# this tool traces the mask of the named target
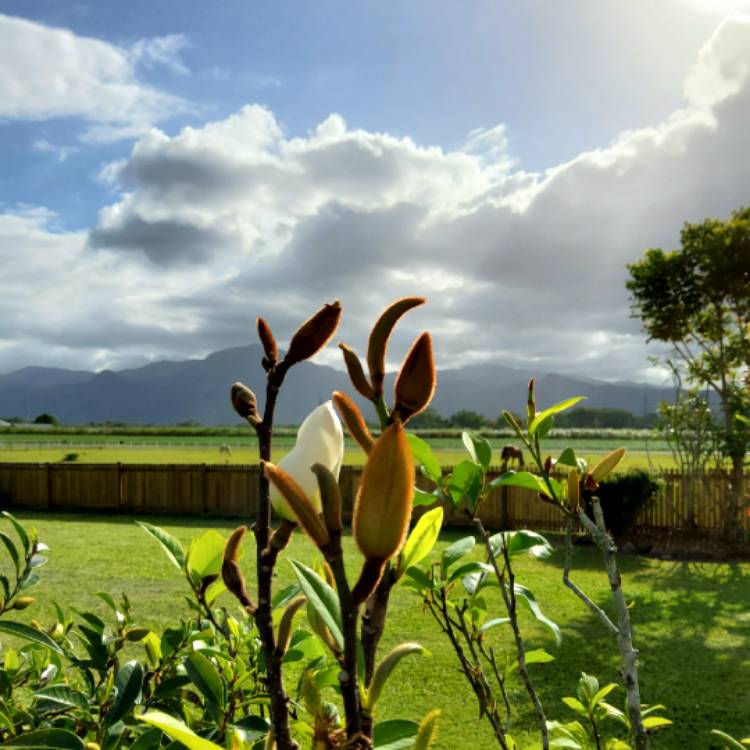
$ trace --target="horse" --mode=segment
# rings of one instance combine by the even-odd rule
[[[514,461],[516,461],[519,467],[524,467],[525,464],[522,450],[511,444],[507,444],[502,448],[501,455],[501,460],[504,466],[508,466]]]

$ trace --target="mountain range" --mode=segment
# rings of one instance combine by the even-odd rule
[[[32,419],[43,411],[53,414],[64,424],[113,421],[140,424],[172,424],[194,422],[208,425],[232,424],[238,421],[229,403],[228,393],[232,383],[239,379],[256,392],[262,405],[265,376],[260,364],[262,353],[259,344],[222,350],[201,359],[156,362],[142,367],[117,371],[92,372],[40,367],[27,367],[0,376],[0,416]],[[543,407],[574,395],[587,396],[586,406],[625,409],[637,415],[653,412],[661,399],[673,399],[673,390],[634,382],[603,382],[591,378],[505,367],[498,364],[485,363],[461,368],[440,370],[433,408],[445,417],[463,409],[479,412],[489,419],[496,419],[502,409],[523,410],[529,376],[536,375],[538,402]],[[332,390],[353,391],[345,372],[323,365],[304,361],[290,370],[278,403],[276,421],[280,424],[298,424],[313,407],[330,398]],[[386,386],[393,382],[392,373]]]

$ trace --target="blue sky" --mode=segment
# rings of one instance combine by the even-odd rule
[[[750,2],[713,0],[529,2],[216,2],[24,2],[3,2],[0,29],[0,254],[12,291],[0,305],[0,314],[16,326],[0,332],[0,372],[29,363],[113,367],[137,364],[162,356],[194,356],[238,342],[242,309],[250,319],[264,306],[278,310],[282,326],[331,295],[351,296],[350,336],[362,338],[368,319],[396,293],[432,292],[439,304],[421,323],[436,326],[444,365],[491,359],[605,376],[655,377],[622,290],[624,266],[650,245],[674,242],[682,220],[727,212],[750,199],[748,178],[740,163],[710,184],[697,178],[740,137],[735,121],[749,92]],[[602,292],[570,325],[586,354],[569,361],[549,335],[541,318],[566,309],[564,287],[575,288],[576,276],[554,268],[563,259],[603,263]],[[53,310],[29,322],[23,300],[46,298],[56,278],[55,293],[74,301],[61,319],[74,334],[55,333]],[[522,320],[519,311],[524,296],[546,291],[537,319]],[[320,277],[284,273],[289,261],[326,272]],[[26,265],[41,252],[51,277],[37,278]],[[384,277],[380,294],[356,292],[377,271]],[[579,232],[585,221],[593,222],[589,239]],[[271,287],[274,300],[258,297]]]

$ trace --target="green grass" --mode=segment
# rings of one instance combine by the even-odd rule
[[[709,730],[715,727],[736,735],[747,736],[750,707],[747,688],[750,677],[750,564],[674,563],[623,555],[621,559],[625,591],[632,608],[637,644],[641,654],[642,699],[649,703],[661,702],[676,725],[654,739],[653,748],[681,750],[710,747]],[[51,547],[49,564],[41,569],[42,583],[34,590],[39,603],[22,614],[49,623],[53,615],[52,601],[106,613],[92,591],[128,592],[136,617],[143,624],[160,628],[187,611],[183,599],[186,587],[154,542],[127,517],[65,514],[53,515],[22,513],[18,516],[37,527],[42,540]],[[431,657],[411,657],[388,684],[387,694],[379,706],[379,718],[419,718],[436,706],[443,710],[438,748],[442,750],[489,748],[495,746],[484,722],[478,720],[475,702],[457,669],[454,655],[413,593],[400,587],[395,590],[384,649],[404,640],[417,640],[429,649]],[[528,648],[543,647],[557,656],[555,663],[530,667],[550,719],[570,720],[574,716],[559,700],[574,693],[576,680],[582,670],[597,675],[602,682],[617,680],[617,659],[614,641],[577,598],[561,584],[561,555],[557,551],[549,561],[519,560],[516,567],[519,581],[532,589],[545,612],[562,626],[563,646],[557,650],[550,635],[523,610],[521,615]],[[583,547],[576,552],[574,579],[600,604],[611,612],[607,582],[597,552]],[[209,527],[225,533],[234,525],[220,520],[177,521],[173,518],[148,518],[186,542]],[[527,741],[534,719],[520,686],[514,686],[515,723],[522,740]],[[314,556],[310,543],[298,534],[284,557],[310,562]],[[360,562],[350,539],[346,538],[347,566],[353,578]],[[508,632],[497,628],[494,638],[497,650],[508,653]],[[292,580],[289,565],[282,558],[277,586]],[[246,554],[244,564],[252,581],[252,554]],[[456,539],[458,532],[445,532],[441,545]],[[224,604],[233,608],[233,600],[225,597]]]

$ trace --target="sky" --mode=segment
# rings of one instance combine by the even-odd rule
[[[31,365],[97,370],[139,366],[158,359],[183,359],[253,342],[255,316],[266,317],[281,343],[325,301],[340,299],[345,311],[338,338],[361,352],[378,311],[398,296],[425,295],[429,303],[405,318],[389,352],[394,366],[420,330],[432,331],[438,366],[454,368],[486,361],[613,380],[664,381],[627,299],[627,266],[651,247],[676,248],[683,222],[724,216],[750,201],[750,0],[587,0],[342,2],[129,1],[0,0],[0,374]],[[339,352],[331,346],[318,360],[340,367]]]

